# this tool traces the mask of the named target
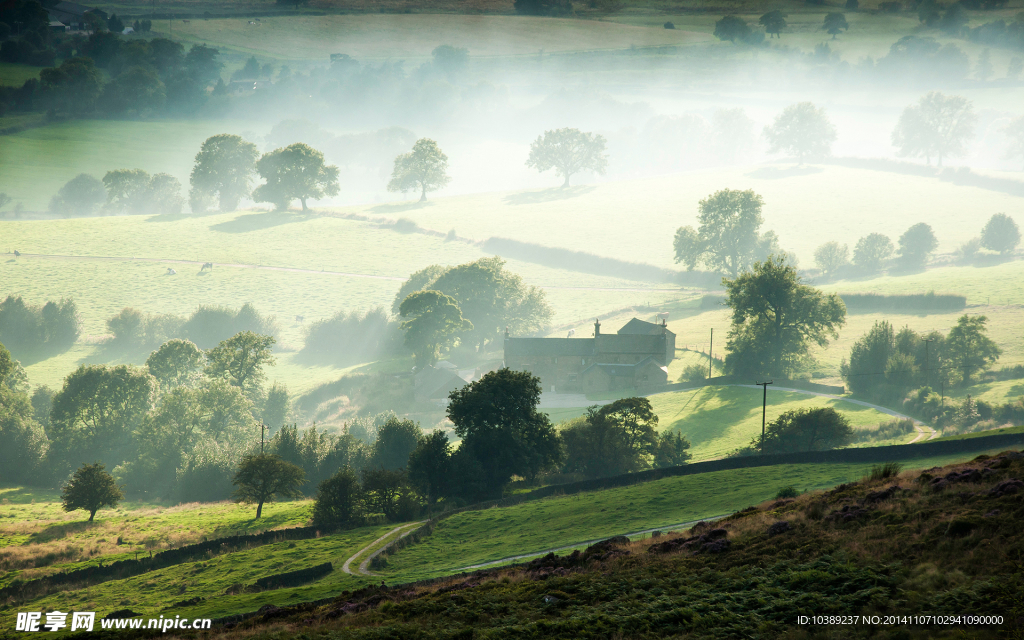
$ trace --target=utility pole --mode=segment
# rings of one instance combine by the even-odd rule
[[[264,437],[264,433],[267,427],[261,420],[261,456],[264,452],[264,443],[265,445]]]
[[[763,396],[762,419],[761,455],[765,455],[765,449],[764,445],[766,426],[766,398],[767,386],[773,384],[773,381],[768,381],[766,382],[756,382],[755,384],[763,387]]]
[[[711,379],[713,375],[712,369],[713,363],[713,355],[712,357],[713,349],[713,328],[711,328],[710,340],[709,355],[709,373],[708,378]]]
[[[926,376],[925,386],[929,386],[930,377],[928,371],[929,373],[929,352],[930,342],[934,341],[934,338],[930,339],[925,339],[924,341],[926,345],[925,377]]]

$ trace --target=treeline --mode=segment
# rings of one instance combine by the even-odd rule
[[[38,387],[31,397],[22,389],[12,388],[5,382],[15,363],[6,348],[0,347],[0,447],[0,482],[53,486],[61,484],[72,470],[85,462],[102,461],[132,495],[183,500],[219,499],[239,459],[259,445],[261,421],[273,428],[283,425],[288,409],[288,391],[276,384],[267,389],[263,366],[273,363],[274,337],[243,331],[205,351],[187,340],[171,339],[150,354],[144,367],[125,365],[83,365],[66,377],[59,391]]]
[[[47,302],[41,306],[29,305],[21,296],[8,296],[0,305],[0,341],[18,358],[34,358],[46,353],[57,353],[67,350],[79,337],[81,330],[81,321],[74,301],[69,299]]]
[[[313,322],[306,328],[304,345],[298,356],[301,361],[313,364],[329,364],[343,366],[376,360],[385,355],[393,355],[401,351],[401,335],[397,324],[382,307],[374,307],[364,313],[340,311],[331,317]]]
[[[181,339],[190,341],[202,349],[209,349],[221,342],[241,332],[250,332],[276,338],[279,333],[279,326],[274,316],[263,316],[249,302],[236,311],[228,307],[200,305],[190,316],[186,317],[169,314],[146,314],[128,306],[105,322],[112,336],[108,344],[112,348],[123,350],[153,349],[172,339]]]

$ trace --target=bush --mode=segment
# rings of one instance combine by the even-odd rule
[[[58,302],[48,302],[40,307],[27,305],[21,297],[9,296],[0,305],[0,341],[15,354],[39,355],[65,351],[76,341],[80,334],[81,323],[74,300],[63,299]]]
[[[873,466],[867,480],[874,481],[884,480],[897,477],[902,471],[903,465],[898,462],[888,462],[881,465],[877,465]]]
[[[49,206],[50,212],[61,215],[78,216],[90,215],[107,200],[107,194],[103,184],[100,180],[90,175],[82,173],[69,181],[52,197]]]
[[[709,370],[707,366],[696,364],[692,364],[685,367],[679,379],[682,382],[699,382],[707,380],[709,376]]]
[[[354,472],[350,468],[346,467],[341,469],[332,477],[320,483],[313,508],[313,523],[318,526],[337,528],[355,527],[361,525],[365,518],[364,493]]]
[[[268,335],[276,338],[280,332],[274,316],[263,316],[250,304],[246,304],[236,312],[226,307],[200,306],[182,325],[178,336],[191,341],[201,348],[210,349],[240,332],[247,331],[262,335]]]
[[[786,486],[779,489],[776,494],[774,500],[786,499],[790,499],[795,498],[801,494],[795,487],[791,486]]]
[[[401,343],[401,333],[382,307],[374,307],[362,315],[355,312],[340,311],[329,319],[316,321],[307,328],[304,345],[299,355],[304,362],[344,366],[375,360],[387,353],[393,353]]]

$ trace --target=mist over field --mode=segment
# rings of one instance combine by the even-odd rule
[[[477,0],[473,3],[323,0],[66,2],[13,0],[0,6],[0,635],[59,626],[61,611],[94,613],[97,630],[194,619],[165,637],[252,636],[367,637],[789,637],[811,632],[794,614],[978,614],[977,638],[1020,634],[1019,561],[1024,429],[1024,260],[1024,7],[1019,0],[821,0],[729,3],[590,0]],[[920,617],[906,637],[935,637],[950,626]],[[843,637],[877,637],[881,629],[865,622]],[[86,621],[68,613],[68,635]]]

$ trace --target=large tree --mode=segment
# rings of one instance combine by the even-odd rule
[[[998,360],[1002,350],[987,335],[987,316],[970,316],[966,314],[959,318],[957,324],[951,328],[945,342],[946,355],[951,368],[959,374],[961,382],[964,386],[969,384],[974,374]]]
[[[845,244],[841,245],[837,242],[831,241],[825,243],[817,248],[814,253],[815,263],[825,276],[830,277],[834,276],[836,271],[849,263],[849,247]]]
[[[726,304],[732,309],[732,322],[727,343],[726,370],[734,374],[785,376],[795,371],[798,364],[806,358],[811,343],[823,347],[828,344],[829,338],[838,338],[838,330],[845,322],[846,308],[837,294],[826,295],[812,287],[802,284],[796,270],[784,257],[770,256],[765,260],[755,264],[752,270],[732,279],[723,279],[727,292]]]
[[[933,90],[921,98],[918,103],[905,108],[891,136],[892,144],[898,148],[897,155],[901,157],[924,157],[929,164],[932,157],[937,157],[940,168],[944,157],[957,157],[966,153],[967,144],[973,137],[977,118],[971,102],[962,96],[948,96]]]
[[[530,153],[526,165],[541,172],[554,168],[557,174],[564,177],[563,188],[569,186],[570,177],[579,171],[590,170],[603,175],[607,164],[607,157],[605,153],[606,141],[603,136],[573,128],[563,128],[546,131],[531,144]]]
[[[454,344],[458,336],[473,329],[473,324],[464,318],[458,305],[454,299],[438,291],[429,290],[414,292],[404,299],[399,309],[400,316],[408,319],[401,321],[400,328],[406,332],[405,344],[413,352],[417,367],[429,366],[437,361],[442,352]]]
[[[987,249],[998,252],[1004,255],[1011,253],[1020,243],[1021,235],[1018,225],[1011,217],[1003,213],[996,213],[990,218],[982,229],[981,244]]]
[[[333,476],[323,481],[319,484],[313,508],[313,523],[319,527],[344,528],[359,526],[363,522],[365,514],[364,493],[356,475],[349,467],[343,467]]]
[[[105,459],[114,466],[137,455],[139,444],[133,437],[134,432],[141,426],[154,403],[156,382],[147,371],[128,365],[107,366],[103,365],[82,365],[65,379],[62,389],[54,395],[47,434],[51,442],[49,457],[56,473],[62,473],[86,459]]]
[[[749,26],[740,16],[728,15],[716,21],[713,35],[722,41],[727,40],[734,43],[738,40],[743,41],[750,37],[751,31]]]
[[[922,222],[914,225],[901,235],[898,241],[899,245],[900,262],[907,268],[923,268],[928,258],[938,246],[938,242],[930,225]]]
[[[452,481],[451,476],[451,461],[452,451],[447,434],[439,429],[426,436],[421,436],[417,445],[408,458],[408,478],[411,485],[431,504],[435,503],[439,498],[447,494]]]
[[[853,263],[858,267],[868,272],[876,272],[882,269],[885,263],[893,254],[895,250],[892,241],[882,233],[872,233],[859,239],[855,246],[853,256]]]
[[[766,33],[770,34],[770,37],[780,37],[781,31],[788,27],[785,19],[788,15],[779,10],[772,10],[762,15],[759,19],[759,24],[763,26]]]
[[[104,470],[104,465],[99,463],[93,464],[84,464],[76,470],[69,482],[62,487],[62,506],[64,510],[69,512],[79,509],[87,510],[90,514],[89,521],[93,522],[96,511],[105,506],[113,508],[124,498],[122,488],[117,485],[113,477]]]
[[[62,215],[81,216],[93,214],[97,208],[106,201],[107,195],[103,183],[92,175],[82,173],[67,182],[51,199],[49,205],[49,212]]]
[[[102,76],[91,58],[85,57],[71,57],[64,60],[59,67],[44,68],[40,71],[39,80],[43,95],[50,108],[55,114],[65,116],[78,116],[93,112],[102,86]]]
[[[255,170],[255,166],[259,153],[255,144],[243,140],[239,135],[221,134],[209,138],[204,142],[195,158],[195,164],[191,173],[190,203],[194,212],[205,211],[207,201],[215,197],[219,198],[219,207],[221,211],[232,211],[236,209],[241,199],[250,195]]]
[[[541,471],[560,462],[561,456],[557,435],[546,414],[537,410],[541,392],[540,379],[527,372],[518,372],[504,368],[485,374],[481,379],[452,392],[449,396],[447,415],[455,426],[455,432],[463,440],[459,451],[470,457],[481,491],[487,495],[498,495],[514,474],[531,480]],[[459,482],[473,482],[473,477],[456,477]]]
[[[162,345],[147,358],[146,365],[149,371],[160,383],[163,389],[168,390],[182,385],[189,386],[196,382],[204,359],[204,353],[191,341],[180,339],[172,339]]]
[[[500,330],[507,328],[510,332],[519,334],[533,332],[546,325],[553,314],[542,290],[524,283],[521,277],[504,269],[505,261],[499,257],[490,257],[453,267],[429,266],[411,275],[399,290],[392,308],[397,313],[402,302],[413,292],[433,289],[453,298],[466,319],[473,323],[473,328],[465,338],[481,348],[498,338]]]
[[[274,365],[276,361],[272,354],[272,348],[276,341],[272,336],[258,334],[251,331],[242,331],[230,338],[221,342],[207,353],[208,363],[204,373],[212,378],[226,376],[231,385],[238,387],[253,401],[262,400],[262,391],[265,374],[263,370],[264,365]]]
[[[420,202],[425,201],[429,191],[434,191],[447,185],[451,178],[447,175],[448,159],[434,140],[423,138],[415,143],[412,151],[395,158],[391,179],[387,186],[388,191],[405,193],[417,189],[421,192]]]
[[[801,164],[808,158],[828,156],[837,137],[836,128],[828,118],[824,108],[819,108],[810,102],[802,102],[785,108],[776,118],[773,124],[764,128],[763,135],[769,143],[769,153],[783,152],[797,156]]]
[[[257,505],[256,520],[261,517],[263,505],[278,498],[300,498],[302,494],[299,488],[305,481],[305,473],[300,467],[285,461],[275,454],[252,454],[243,458],[231,483],[237,487],[233,495],[235,502]]]
[[[392,416],[384,424],[379,427],[373,446],[369,463],[371,467],[393,470],[407,468],[410,455],[418,446],[422,433],[418,424],[411,420],[402,419]]]
[[[559,433],[567,456],[563,468],[566,472],[581,473],[589,477],[596,477],[628,473],[650,468],[655,460],[666,463],[679,460],[681,451],[690,446],[676,439],[662,441],[657,434],[658,417],[653,411],[648,398],[634,397],[618,400],[602,407],[591,407],[585,416]]]
[[[306,199],[317,199],[338,194],[340,189],[338,182],[339,170],[337,166],[326,165],[323,153],[303,143],[295,143],[286,147],[277,149],[262,156],[256,164],[257,170],[266,183],[257,187],[252,194],[254,200],[258,202],[271,202],[281,209],[286,209],[293,199],[300,199],[303,212],[308,211]]]
[[[751,190],[742,191],[725,189],[715,193],[699,202],[698,230],[689,226],[678,228],[674,239],[675,261],[686,265],[688,270],[692,270],[699,264],[716,271],[735,277],[756,260],[778,251],[777,238],[773,232],[757,233],[764,220],[761,214],[763,199]]]
[[[832,35],[833,39],[836,39],[836,37],[841,31],[849,29],[849,27],[844,14],[837,12],[829,12],[824,18],[822,29]]]

